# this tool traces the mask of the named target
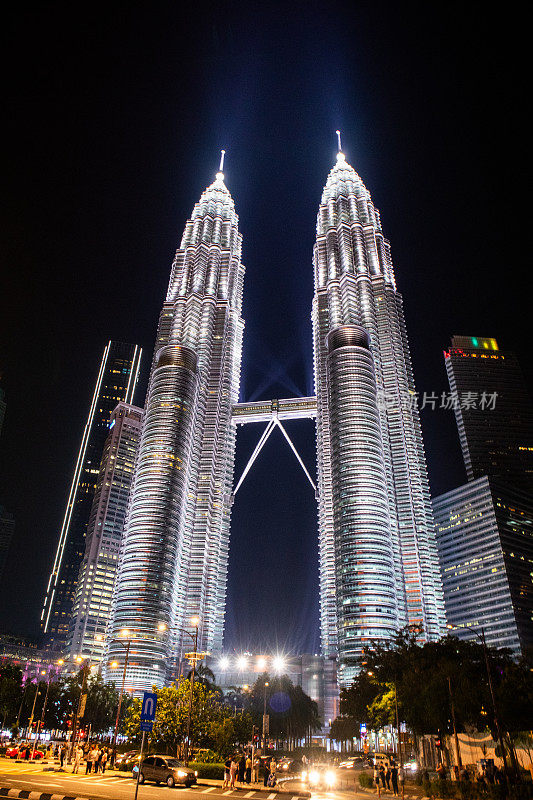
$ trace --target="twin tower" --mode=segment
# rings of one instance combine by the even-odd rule
[[[401,297],[396,288],[389,243],[383,236],[379,213],[360,177],[340,152],[321,196],[314,253],[314,295],[312,309],[316,398],[308,398],[303,414],[316,416],[321,639],[323,656],[338,656],[339,684],[348,685],[357,672],[355,661],[370,639],[389,639],[402,625],[419,624],[427,641],[439,638],[446,626],[424,452]],[[241,313],[245,269],[241,261],[242,237],[234,204],[220,171],[195,206],[172,265],[168,290],[160,318],[116,586],[107,660],[124,664],[125,648],[119,637],[124,628],[131,642],[125,685],[136,691],[165,683],[184,650],[190,649],[190,619],[197,616],[199,649],[215,654],[222,650],[237,421],[243,422],[242,404],[238,404],[244,322]]]

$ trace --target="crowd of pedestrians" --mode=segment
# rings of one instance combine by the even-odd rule
[[[276,782],[275,778],[276,770],[276,762],[274,758],[263,760],[257,754],[252,758],[251,754],[237,753],[226,757],[224,764],[224,778],[222,788],[228,789],[234,789],[238,783],[242,786],[260,782],[261,772],[262,770],[264,786],[274,786]]]
[[[398,766],[392,759],[391,762],[382,763],[374,766],[373,780],[376,787],[376,792],[380,795],[383,788],[393,792],[393,796],[398,796],[405,783],[405,773],[402,766]]]

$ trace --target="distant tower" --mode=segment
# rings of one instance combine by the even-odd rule
[[[113,592],[128,501],[133,475],[135,458],[140,437],[143,409],[120,402],[112,413],[107,439],[104,448],[86,536],[85,552],[78,576],[68,640],[68,650],[73,658],[79,655],[90,657],[92,663],[100,661],[104,653],[106,629],[110,619]]]
[[[66,644],[79,569],[85,550],[85,536],[98,476],[103,447],[108,433],[111,413],[119,401],[131,402],[136,384],[140,364],[141,350],[137,345],[109,341],[104,350],[80,447],[77,457],[52,569],[47,586],[41,617],[41,629],[46,647],[56,650],[62,650]]]
[[[423,625],[425,640],[436,640],[445,627],[443,603],[426,466],[415,391],[401,296],[396,289],[389,243],[383,236],[379,214],[363,182],[340,151],[324,189],[318,214],[314,264],[315,286],[313,313],[319,488],[321,634],[324,655],[339,655],[339,684],[348,685],[356,672],[354,662],[370,639],[387,639],[400,627],[408,623]]]
[[[199,648],[220,652],[223,632],[235,437],[231,406],[238,401],[243,323],[241,315],[244,269],[241,260],[241,237],[233,201],[220,171],[194,208],[173,263],[167,295],[161,313],[119,571],[106,660],[124,664],[124,648],[115,641],[126,628],[132,641],[125,686],[136,691],[164,683],[182,652],[182,630],[189,628],[192,615],[199,617]],[[190,639],[183,637],[183,643],[190,647]],[[115,677],[106,669],[107,679]]]
[[[533,408],[517,358],[513,352],[500,350],[494,338],[467,336],[454,336],[449,351],[445,352],[445,363],[451,390],[457,397],[455,412],[468,481],[486,475],[516,488],[533,492]]]

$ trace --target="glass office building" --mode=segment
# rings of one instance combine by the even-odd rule
[[[317,236],[314,251],[314,292],[313,309],[315,381],[317,400],[317,434],[321,624],[323,654],[339,654],[339,685],[349,684],[357,671],[355,661],[371,639],[387,639],[404,624],[417,624],[423,628],[422,640],[436,640],[445,628],[444,610],[427,473],[418,410],[413,400],[415,390],[401,297],[396,287],[389,244],[383,234],[380,215],[361,179],[340,151],[324,188],[317,220]]]
[[[512,352],[500,349],[495,338],[469,336],[453,336],[449,350],[444,353],[445,363],[451,390],[455,399],[454,408],[468,481],[486,475],[513,486],[533,493],[533,408],[516,355]]]
[[[96,488],[103,448],[108,434],[111,414],[119,401],[131,403],[139,372],[141,350],[137,345],[110,341],[104,349],[79,450],[77,454],[74,472],[68,495],[66,507],[59,534],[59,538],[47,587],[41,615],[41,627],[44,647],[62,651],[66,646],[79,570],[85,551],[85,541],[87,526]]]
[[[449,632],[463,639],[475,639],[483,627],[489,646],[510,648],[517,657],[533,646],[533,500],[530,494],[503,485],[484,475],[434,499],[433,504],[448,626]]]
[[[99,471],[94,499],[88,524],[84,555],[78,577],[68,638],[68,650],[72,658],[79,656],[90,658],[92,664],[102,660],[106,643],[106,631],[112,609],[112,598],[128,502],[134,470],[134,463],[140,437],[143,409],[124,403],[119,403],[112,413]]]

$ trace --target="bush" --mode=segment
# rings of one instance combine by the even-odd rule
[[[214,751],[210,749],[205,749],[195,754],[194,762],[199,763],[220,763],[220,756]]]
[[[373,779],[372,775],[364,771],[360,773],[358,778],[361,788],[373,788],[374,784],[373,783]]]
[[[188,767],[198,772],[198,778],[211,779],[223,779],[224,775],[224,763],[212,763],[190,762]]]

